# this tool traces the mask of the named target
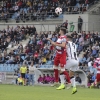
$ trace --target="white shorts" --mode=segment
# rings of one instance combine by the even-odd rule
[[[69,59],[68,61],[67,59],[66,65],[66,69],[69,70],[73,71],[77,71],[79,63],[79,61],[74,59]]]

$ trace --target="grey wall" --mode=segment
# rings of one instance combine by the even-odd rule
[[[87,22],[89,22],[88,27],[90,31],[99,31],[100,33],[100,15],[89,15],[88,17],[89,21]]]
[[[67,20],[68,20],[69,24],[71,22],[73,22],[73,25],[75,25],[75,27],[74,31],[77,31],[78,30],[77,26],[78,18],[80,15],[83,20],[83,24],[82,29],[84,31],[100,31],[100,15],[96,15],[82,14],[71,14],[69,15],[64,15],[64,17],[63,22]],[[70,25],[68,25],[68,29],[70,29]]]
[[[22,25],[25,26],[27,25],[30,26],[34,25],[36,27],[37,31],[37,32],[44,31],[55,31],[55,27],[56,27],[58,23],[50,23],[48,22],[44,23],[46,22],[42,23],[17,23],[11,22],[13,23],[0,23],[0,30],[6,29],[8,24],[11,28],[13,25],[14,29],[17,25],[22,26]],[[52,22],[52,21],[51,20],[51,22]],[[61,23],[60,22],[60,24],[61,24]]]

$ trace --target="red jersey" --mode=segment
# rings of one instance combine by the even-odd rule
[[[96,58],[95,62],[94,63],[94,67],[95,67],[99,68],[97,69],[97,73],[100,73],[100,58]]]
[[[56,52],[59,54],[63,54],[61,53],[66,52],[66,44],[65,47],[56,46]],[[67,44],[67,40],[65,34],[64,36],[60,36],[56,42],[56,43],[61,44],[62,42],[66,42]]]

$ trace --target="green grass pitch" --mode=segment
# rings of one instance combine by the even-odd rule
[[[78,92],[76,94],[72,95],[71,94],[71,90],[73,89],[66,90],[68,89],[60,90],[56,90],[56,87],[42,86],[25,86],[9,85],[0,85],[0,100],[100,100],[100,89],[92,89],[82,88],[78,88]]]

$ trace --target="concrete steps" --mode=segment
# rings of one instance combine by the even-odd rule
[[[94,14],[100,14],[100,0],[98,1],[97,1],[94,5],[90,7],[88,11],[85,13]]]

